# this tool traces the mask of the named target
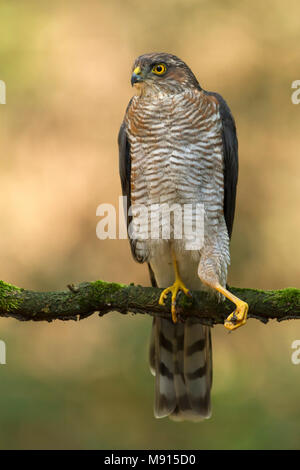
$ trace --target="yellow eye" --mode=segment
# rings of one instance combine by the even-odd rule
[[[162,75],[166,72],[166,68],[167,69],[165,64],[161,63],[162,64],[157,64],[152,68],[152,72],[158,75]]]

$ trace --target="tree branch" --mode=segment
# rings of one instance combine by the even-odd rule
[[[13,317],[21,321],[34,320],[32,321],[75,320],[86,318],[96,312],[101,316],[115,310],[125,315],[130,312],[170,318],[170,299],[168,298],[165,306],[158,305],[159,296],[162,290],[157,288],[118,284],[100,281],[80,283],[77,287],[69,285],[67,290],[56,292],[36,292],[15,287],[0,280],[0,317]],[[270,291],[231,287],[230,291],[249,304],[249,317],[255,318],[265,323],[270,319],[283,320],[300,318],[300,290],[293,288]],[[206,292],[192,292],[192,299],[182,295],[178,297],[178,313],[183,319],[185,315],[197,316],[204,324],[211,325],[224,322],[225,318],[231,313],[234,308],[233,304],[227,300],[219,303],[217,299]]]

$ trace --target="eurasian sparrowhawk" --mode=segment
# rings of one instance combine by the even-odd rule
[[[158,302],[163,305],[168,293],[172,295],[172,319],[154,318],[150,349],[150,368],[155,377],[155,416],[197,420],[209,417],[211,413],[210,394],[212,382],[212,357],[210,328],[202,324],[194,317],[187,318],[182,322],[177,321],[176,306],[176,297],[179,290],[190,296],[189,290],[208,290],[218,295],[220,299],[229,298],[236,306],[236,310],[225,320],[225,327],[230,331],[246,323],[248,305],[233,295],[226,289],[227,269],[230,262],[229,245],[234,219],[238,165],[238,146],[235,123],[228,105],[219,94],[203,90],[189,67],[176,56],[164,53],[152,53],[139,56],[134,63],[131,81],[139,92],[129,102],[119,135],[120,172],[123,195],[127,197],[128,207],[133,206],[128,218],[132,254],[137,262],[148,263],[152,284],[165,289]],[[204,232],[203,246],[187,250],[188,241],[184,230],[181,238],[175,236],[176,229],[173,216],[168,237],[150,237],[149,232],[150,212],[161,204],[182,207],[200,205],[205,207],[202,228]],[[149,210],[138,216],[133,207],[145,207]],[[197,212],[193,209],[189,214],[189,223],[193,225]],[[157,228],[163,229],[160,216]]]

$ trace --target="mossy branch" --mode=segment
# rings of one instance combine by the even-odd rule
[[[101,316],[115,310],[125,315],[130,312],[170,318],[170,299],[168,299],[165,306],[158,305],[159,296],[162,290],[157,288],[118,284],[100,281],[80,283],[77,287],[69,285],[67,290],[55,292],[36,292],[16,287],[0,280],[0,317],[13,317],[22,321],[51,321],[56,319],[65,320],[76,320],[85,318],[96,312]],[[231,287],[230,291],[249,304],[249,317],[255,318],[265,323],[270,319],[283,320],[300,318],[300,290],[293,288],[269,291]],[[214,297],[204,292],[193,292],[192,299],[182,295],[178,297],[178,313],[183,319],[185,315],[192,315],[201,319],[203,323],[211,325],[223,322],[235,307],[230,301],[220,302]]]

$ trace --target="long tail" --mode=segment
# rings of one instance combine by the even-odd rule
[[[176,420],[189,420],[198,421],[211,417],[211,409],[210,394],[212,383],[212,353],[210,328],[201,324],[195,318],[189,318],[183,323],[175,324],[169,320],[156,317],[153,321],[150,349],[150,369],[155,378],[155,395],[154,414],[158,419],[167,416]]]

